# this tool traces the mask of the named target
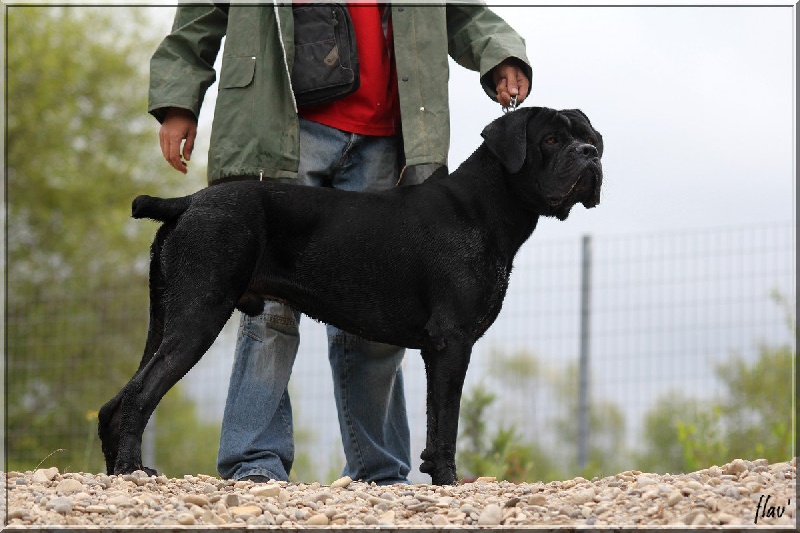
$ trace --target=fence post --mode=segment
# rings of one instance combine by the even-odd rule
[[[585,469],[588,463],[588,456],[590,433],[589,423],[590,419],[590,373],[589,366],[590,344],[590,324],[592,253],[592,241],[590,235],[584,235],[582,239],[581,293],[579,384],[578,413],[578,466],[581,470]]]

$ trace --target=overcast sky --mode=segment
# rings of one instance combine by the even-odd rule
[[[533,70],[533,91],[526,105],[583,109],[604,136],[605,188],[601,205],[589,212],[576,208],[567,223],[548,224],[546,232],[574,234],[589,232],[600,234],[791,220],[794,212],[793,59],[792,8],[740,7],[634,7],[600,8],[498,7],[494,8],[525,38]],[[479,126],[497,114],[495,107],[484,103],[473,88],[475,77],[457,67],[452,74],[453,142],[450,162],[460,162],[478,141]]]
[[[512,7],[492,7],[524,37],[533,70],[532,94],[524,105],[582,109],[605,138],[605,188],[600,206],[588,212],[578,205],[566,223],[546,221],[536,237],[563,237],[588,233],[601,235],[686,228],[701,228],[793,220],[795,208],[793,115],[793,9],[789,7]],[[480,130],[501,113],[500,106],[488,99],[479,86],[477,74],[451,62],[451,169],[461,163],[481,142]],[[201,118],[201,135],[208,136],[216,91],[211,87]],[[167,32],[174,8],[162,8],[166,16],[158,18]]]

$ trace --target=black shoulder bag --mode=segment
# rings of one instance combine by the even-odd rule
[[[318,105],[334,101],[355,92],[360,84],[358,57],[353,24],[345,5],[333,4],[303,4],[293,7],[295,38],[295,55],[291,78],[293,89],[298,106]]]
[[[295,54],[291,77],[292,87],[298,107],[328,103],[344,97],[356,91],[360,85],[359,66],[354,29],[352,21],[345,5],[337,3],[307,3],[293,6]],[[214,3],[215,6],[227,14],[229,9],[230,3]]]

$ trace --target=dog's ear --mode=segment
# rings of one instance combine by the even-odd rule
[[[527,126],[530,119],[543,112],[547,108],[535,107],[523,108],[510,112],[495,120],[485,127],[481,134],[487,147],[498,159],[509,173],[513,174],[519,172],[523,165],[527,154]]]

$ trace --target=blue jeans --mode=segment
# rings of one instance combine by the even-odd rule
[[[242,314],[227,400],[223,418],[217,469],[223,478],[235,479],[258,474],[277,480],[288,480],[294,457],[292,414],[288,384],[299,343],[298,323],[301,314],[280,302],[267,301],[262,315],[252,317]],[[328,325],[327,329],[329,358],[333,378],[335,399],[346,462],[343,473],[355,480],[374,481],[379,484],[406,483],[410,467],[410,438],[405,403],[401,365],[405,349],[369,341]],[[355,135],[302,119],[300,123],[301,156],[298,181],[309,186],[326,186],[350,190],[384,189],[395,186],[398,176],[396,159],[397,143],[394,138]]]

